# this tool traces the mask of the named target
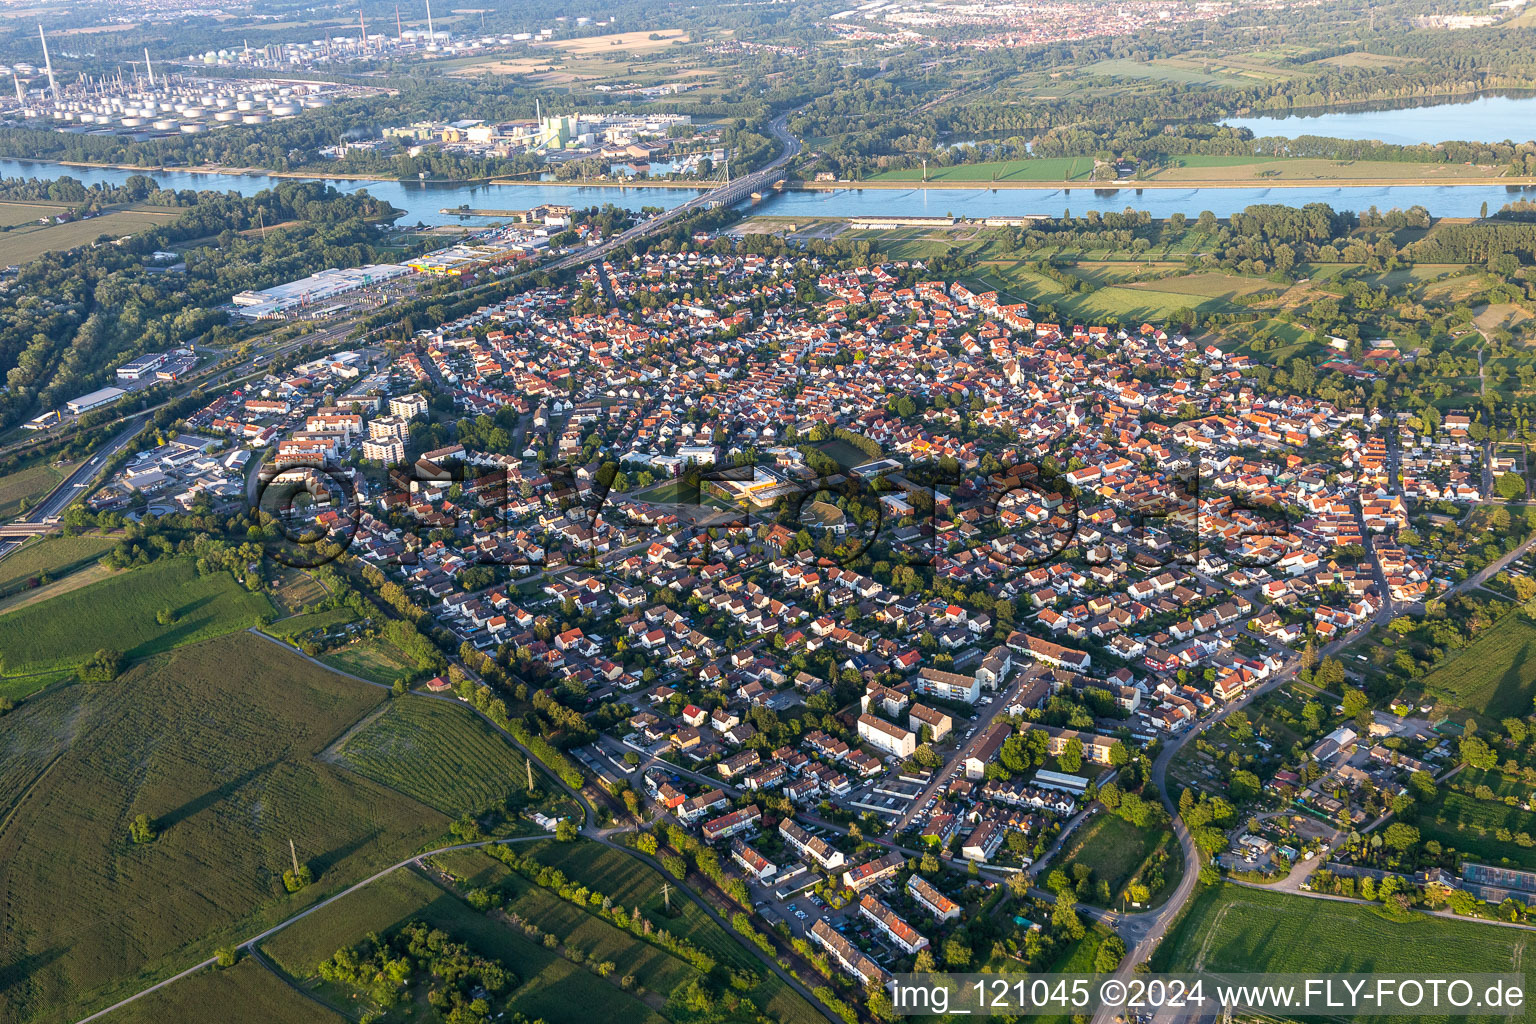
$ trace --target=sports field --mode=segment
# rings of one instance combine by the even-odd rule
[[[138,658],[254,625],[273,610],[266,596],[246,591],[225,571],[199,577],[190,557],[167,558],[0,617],[0,670],[12,675],[76,666],[100,648],[112,648]],[[160,626],[156,617],[165,607],[175,612],[175,622]]]
[[[407,696],[392,700],[383,712],[345,739],[334,753],[335,762],[451,816],[502,806],[509,793],[526,788],[526,760],[499,734],[465,707],[424,696]]]
[[[136,666],[112,684],[66,686],[34,698],[0,720],[0,937],[0,1021],[64,1023],[203,958],[222,942],[248,935],[441,837],[449,821],[443,814],[317,756],[384,699],[381,691],[335,675],[244,632],[177,650]],[[285,893],[279,876],[290,861],[289,840],[317,875],[316,885],[294,897]],[[160,836],[140,846],[128,839],[128,822],[139,812],[150,816]]]
[[[1427,916],[1407,923],[1391,922],[1366,905],[1318,899],[1223,884],[1201,890],[1182,919],[1175,925],[1152,958],[1153,971],[1176,971],[1403,974],[1419,977],[1452,977],[1474,972],[1531,974],[1524,958],[1533,934],[1476,923]],[[1441,1018],[1425,1015],[1414,1020],[1496,1021],[1503,1017]]]

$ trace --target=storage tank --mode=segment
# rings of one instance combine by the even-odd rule
[[[180,125],[180,133],[189,135],[206,133],[207,126],[200,123],[191,122]]]
[[[213,116],[215,121],[225,123],[230,123],[235,121],[240,115],[233,111],[224,110],[216,112]]]
[[[243,124],[251,125],[267,123],[269,119],[267,113],[254,112],[241,115],[241,120]]]
[[[135,116],[122,117],[120,122],[122,126],[131,128],[142,127],[145,123],[143,118]]]
[[[272,107],[270,112],[272,116],[283,117],[297,115],[301,109],[299,105],[290,103],[285,103],[281,104],[276,104]]]
[[[158,119],[152,122],[152,127],[157,130],[162,131],[168,131],[177,128],[177,122],[173,120],[163,119]]]

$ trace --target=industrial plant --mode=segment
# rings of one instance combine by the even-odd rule
[[[251,125],[299,115],[306,110],[328,106],[336,96],[349,94],[344,89],[327,83],[228,79],[200,79],[157,65],[147,49],[142,64],[134,60],[131,73],[96,76],[81,74],[72,82],[61,83],[52,65],[46,36],[39,26],[43,64],[41,69],[29,63],[0,64],[0,77],[10,75],[14,85],[13,116],[63,131],[107,132],[143,138],[159,134],[197,134],[228,125]]]

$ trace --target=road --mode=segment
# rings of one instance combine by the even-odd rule
[[[124,429],[56,486],[38,505],[13,521],[14,525],[36,524],[42,525],[57,517],[89,488],[97,473],[139,434],[149,419],[146,413],[132,418]],[[0,558],[4,558],[23,542],[24,538],[0,539]]]
[[[892,825],[891,832],[896,835],[911,825],[912,820],[938,793],[942,791],[973,749],[982,742],[988,728],[996,716],[1011,703],[1025,683],[1039,677],[1046,670],[1038,663],[1034,663],[1026,670],[1004,691],[996,696],[987,713],[975,721],[972,734],[933,776],[920,793],[912,800],[907,809]]]
[[[783,146],[779,155],[762,168],[698,196],[651,219],[628,229],[591,248],[573,254],[540,268],[549,271],[560,271],[601,259],[630,243],[655,232],[674,221],[691,213],[720,206],[729,206],[746,198],[752,193],[769,189],[778,176],[778,172],[801,152],[801,144],[787,129],[788,112],[773,119],[767,127]]]

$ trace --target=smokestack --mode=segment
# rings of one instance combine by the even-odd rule
[[[149,52],[146,46],[144,53],[145,55],[145,65],[149,83],[151,88],[155,87],[155,82]]]
[[[19,79],[19,76],[13,74],[13,78],[18,105],[25,105],[25,98],[22,84]]]
[[[59,99],[59,88],[52,67],[43,27],[39,24],[39,33],[45,61],[45,70],[53,100],[57,103]]]
[[[435,31],[433,23],[430,4],[430,0],[426,0],[426,8],[429,32],[429,43],[435,43]]]
[[[361,32],[360,43],[361,51],[366,53],[367,47],[367,40],[366,27],[364,19],[364,12],[360,5],[359,10],[360,32]]]
[[[397,42],[404,44],[403,43],[403,30],[398,3],[396,3],[395,11],[397,18]]]

